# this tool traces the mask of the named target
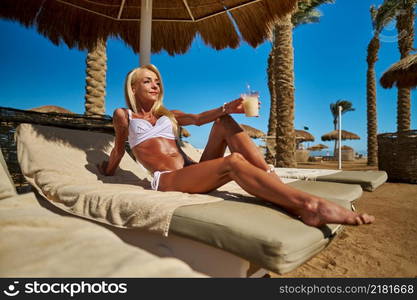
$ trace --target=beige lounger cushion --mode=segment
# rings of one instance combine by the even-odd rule
[[[277,174],[283,178],[291,178],[315,181],[320,181],[353,184],[357,184],[361,186],[364,191],[373,191],[388,180],[388,174],[384,171],[376,171],[372,170],[362,171],[348,171],[342,170],[320,169],[287,168],[276,168],[275,170]]]
[[[264,268],[281,274],[291,271],[308,260],[327,246],[337,229],[341,229],[341,225],[329,225],[319,229],[314,227],[307,226],[299,220],[294,218],[275,206],[259,202],[255,198],[239,198],[239,199],[179,208],[175,211],[171,225],[170,232],[212,245],[246,259]],[[345,201],[332,200],[348,208],[351,206]]]
[[[7,198],[0,201],[0,277],[206,277],[190,269],[188,265],[181,261],[173,258],[160,258],[140,249],[126,244],[112,232],[102,226],[77,218],[58,215],[39,205],[33,193],[30,193]]]
[[[366,191],[373,191],[387,181],[388,177],[387,173],[384,171],[341,171],[341,172],[329,175],[322,176],[318,176],[316,180],[321,181],[334,182],[352,184],[358,184]]]
[[[299,180],[291,182],[287,184],[295,188],[323,198],[330,198],[338,200],[344,200],[349,202],[353,202],[361,197],[363,193],[361,186],[357,184],[347,184],[331,182],[321,181],[312,181]]]

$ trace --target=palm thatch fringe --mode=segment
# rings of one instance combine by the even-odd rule
[[[268,38],[274,21],[294,10],[297,5],[297,0],[205,0],[153,0],[153,6],[152,43],[151,48],[153,53],[165,50],[172,55],[185,53],[189,48],[193,40],[197,34],[201,35],[204,42],[216,49],[235,48],[239,46],[240,38],[234,27],[235,23],[243,40],[255,47]],[[115,0],[88,1],[84,0],[3,0],[0,9],[0,18],[17,21],[27,27],[35,26],[40,33],[48,38],[56,45],[64,43],[71,48],[77,48],[81,50],[90,50],[95,47],[99,39],[106,40],[110,37],[117,37],[122,39],[138,54],[140,47],[139,43],[141,4],[141,0],[133,0],[129,1]]]

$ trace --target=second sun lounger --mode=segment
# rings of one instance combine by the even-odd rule
[[[281,168],[276,168],[276,173],[281,177],[316,181],[333,182],[351,184],[358,184],[366,191],[373,191],[386,182],[388,178],[386,171],[375,171],[371,170],[367,171],[351,171],[339,170],[317,169]]]

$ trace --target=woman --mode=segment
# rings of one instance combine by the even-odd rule
[[[372,223],[375,217],[365,214],[358,214],[333,203],[312,195],[302,192],[284,184],[263,159],[261,154],[248,136],[229,114],[236,113],[243,113],[242,99],[240,98],[225,104],[221,107],[197,114],[189,114],[176,110],[170,111],[162,106],[163,90],[161,75],[155,66],[149,65],[132,70],[128,75],[125,84],[125,96],[128,109],[119,108],[115,110],[113,117],[115,133],[115,145],[108,160],[99,165],[100,172],[106,175],[113,175],[125,152],[125,141],[128,140],[133,153],[137,160],[153,174],[152,189],[162,191],[178,191],[190,193],[205,193],[214,190],[232,180],[236,181],[245,191],[262,199],[280,205],[309,225],[318,226],[329,223],[356,225]],[[178,126],[199,125],[214,122],[208,141],[199,163],[191,161],[182,151],[175,140]],[[231,155],[224,157],[226,146],[232,151]]]

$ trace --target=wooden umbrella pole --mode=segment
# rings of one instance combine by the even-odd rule
[[[141,9],[140,32],[140,66],[150,64],[151,46],[151,41],[152,19],[152,0],[141,0]]]

